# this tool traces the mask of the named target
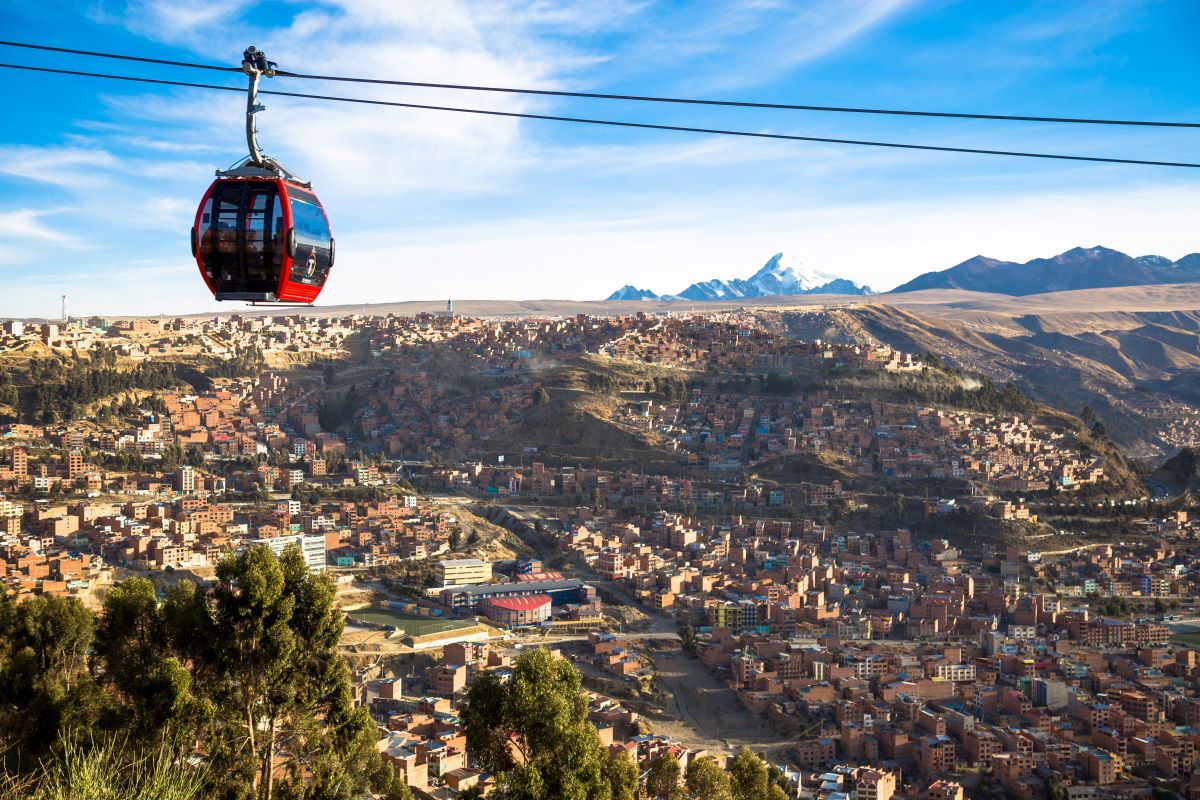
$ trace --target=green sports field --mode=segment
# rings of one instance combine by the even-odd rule
[[[416,636],[473,626],[474,622],[470,620],[443,619],[411,615],[384,609],[371,608],[348,612],[351,623],[357,620],[378,625],[391,625],[404,631],[404,633]]]
[[[1193,649],[1200,650],[1200,632],[1192,632],[1190,633],[1176,633],[1170,636],[1171,643]]]

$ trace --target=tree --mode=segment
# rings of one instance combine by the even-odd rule
[[[168,622],[159,604],[153,583],[143,578],[132,578],[117,584],[108,591],[96,639],[95,654],[101,669],[102,682],[116,690],[120,700],[116,715],[120,727],[142,742],[155,741],[167,726],[178,721],[192,709],[193,701],[190,690],[190,675],[169,648]],[[183,732],[177,727],[171,732],[178,734]]]
[[[678,634],[681,644],[682,649],[689,652],[694,652],[696,645],[696,629],[690,624],[681,622],[678,627]]]
[[[299,548],[290,544],[279,558],[266,546],[251,547],[238,556],[229,555],[218,565],[211,603],[194,592],[192,601],[178,607],[183,616],[199,613],[201,629],[208,628],[210,646],[193,638],[189,648],[200,656],[200,666],[219,715],[211,730],[214,773],[229,775],[254,787],[256,797],[271,800],[278,771],[291,794],[302,791],[306,771],[310,782],[305,796],[350,799],[384,778],[374,746],[375,733],[366,708],[354,708],[348,667],[336,650],[344,624],[334,604],[335,588],[329,576],[310,574]]]
[[[637,800],[638,792],[639,771],[637,766],[629,755],[622,751],[611,758],[607,766],[606,774],[610,787],[612,800]]]
[[[189,445],[184,454],[184,462],[193,467],[200,468],[204,466],[206,461],[206,456],[204,451],[199,445]]]
[[[492,674],[484,674],[471,686],[462,716],[468,745],[483,769],[497,777],[501,796],[507,800],[608,800],[613,797],[630,797],[636,785],[636,777],[621,760],[609,759],[594,728],[587,720],[587,700],[581,690],[581,674],[573,665],[542,647],[524,652],[516,662],[510,681],[505,683]]]
[[[539,387],[534,394],[534,401],[537,406],[545,406],[549,404],[551,398],[548,392],[543,388]]]
[[[77,600],[46,595],[18,604],[0,590],[0,752],[20,753],[23,779],[54,790],[46,797],[175,797],[146,787],[161,752],[166,764],[179,764],[180,752],[198,745],[206,755],[204,798],[271,800],[276,783],[286,800],[355,800],[369,792],[389,800],[411,800],[411,794],[375,749],[377,734],[365,708],[354,708],[349,668],[336,649],[343,627],[329,576],[310,574],[299,549],[292,545],[278,558],[269,548],[257,547],[221,561],[211,593],[184,581],[172,587],[161,604],[153,584],[140,578],[123,581],[108,592],[101,622]],[[72,746],[84,747],[75,756],[104,784],[76,784],[74,768],[51,774],[56,765],[70,760]],[[92,771],[91,753],[111,748]],[[4,796],[4,774],[0,770],[0,796]],[[86,729],[88,741],[77,738]]]
[[[690,796],[696,800],[733,800],[732,790],[729,777],[711,756],[706,756],[697,759],[693,759],[686,770],[685,783]]]
[[[743,748],[733,760],[730,766],[731,784],[734,800],[763,800],[768,797],[769,785],[767,766],[756,754],[749,750]]]
[[[15,603],[0,586],[0,745],[14,745],[33,761],[52,745],[61,727],[90,727],[95,724],[104,701],[88,671],[88,652],[94,642],[95,616],[76,599],[42,595],[27,602]]]
[[[665,798],[665,800],[682,800],[682,792],[680,788],[680,776],[681,770],[678,760],[668,753],[657,758],[650,765],[647,783],[648,787],[655,798]]]
[[[774,789],[782,791],[786,794],[791,790],[791,786],[781,769],[772,764],[768,764],[768,779],[773,788],[772,792],[770,796],[773,800],[775,794]]]

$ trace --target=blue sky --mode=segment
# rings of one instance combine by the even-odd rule
[[[1198,249],[1199,176],[1192,171],[909,152],[593,127],[266,97],[259,124],[262,147],[314,183],[331,216],[340,257],[321,301],[328,304],[446,298],[601,298],[624,283],[672,293],[701,278],[747,276],[779,250],[804,264],[885,290],[921,272],[949,266],[976,254],[1022,260],[1095,244],[1176,258]],[[357,0],[310,2],[6,0],[0,7],[0,29],[8,40],[236,65],[245,46],[254,43],[287,70],[419,80],[836,105],[1195,121],[1200,119],[1200,5],[1193,0],[1054,2],[867,0],[750,0],[746,2]],[[241,95],[4,71],[5,121],[0,128],[0,316],[53,315],[64,291],[76,313],[173,313],[215,309],[189,256],[186,232],[213,171],[245,155]],[[266,88],[499,109],[849,138],[1200,161],[1200,135],[1193,131],[973,122],[661,106],[301,82],[277,77]],[[239,77],[0,48],[0,61],[240,85]]]

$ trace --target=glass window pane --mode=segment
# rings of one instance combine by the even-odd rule
[[[297,247],[290,278],[292,282],[320,287],[325,282],[329,268],[330,244],[330,229],[323,210],[315,196],[288,186],[293,228],[296,232]]]
[[[214,200],[215,212],[213,216],[212,231],[215,248],[213,255],[213,271],[219,287],[227,291],[236,291],[241,287],[241,269],[237,243],[240,189],[236,186],[224,185],[219,186]]]
[[[246,291],[271,291],[274,287],[273,275],[264,251],[267,226],[267,210],[269,195],[266,190],[256,187],[247,187],[243,227]]]
[[[211,257],[213,246],[214,237],[212,229],[212,215],[213,200],[211,194],[204,202],[201,212],[198,227],[198,248],[197,252],[204,267],[207,277],[211,280],[214,274],[213,262]]]

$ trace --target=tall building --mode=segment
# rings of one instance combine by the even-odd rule
[[[191,465],[183,465],[176,471],[176,486],[178,491],[182,494],[191,494],[195,493],[196,487],[196,471]]]
[[[302,554],[310,572],[316,573],[324,571],[326,567],[326,560],[325,537],[321,535],[293,535],[253,539],[246,542],[247,546],[265,545],[271,548],[276,555],[281,555],[288,545],[296,544],[300,547]]]
[[[27,455],[25,448],[21,447],[14,447],[11,456],[12,461],[11,466],[15,476],[19,478],[23,478],[27,476],[28,472]]]
[[[1048,680],[1040,677],[1032,679],[1031,686],[1031,698],[1035,706],[1044,707],[1054,710],[1062,709],[1068,706],[1070,695],[1067,685],[1062,681]]]
[[[492,580],[492,565],[488,562],[477,559],[453,559],[439,561],[437,567],[437,576],[442,587],[487,583]]]
[[[84,473],[84,460],[82,452],[76,449],[72,449],[67,455],[68,473],[68,478],[71,482]]]

